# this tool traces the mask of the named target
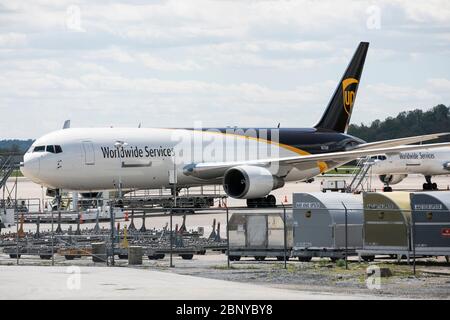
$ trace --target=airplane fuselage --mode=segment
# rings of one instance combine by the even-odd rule
[[[375,162],[372,168],[372,173],[381,175],[386,174],[420,174],[427,176],[450,174],[450,150],[447,148],[437,148],[428,150],[404,152],[387,156],[385,160]]]
[[[310,129],[254,129],[250,128],[240,129],[231,128],[215,129],[173,129],[151,128],[74,128],[52,132],[36,140],[24,157],[24,164],[21,169],[25,176],[42,185],[57,189],[88,191],[117,189],[120,180],[123,189],[147,189],[167,187],[174,183],[171,172],[176,172],[176,183],[180,186],[195,186],[222,183],[221,179],[202,179],[187,174],[185,169],[187,165],[205,162],[227,162],[247,160],[267,159],[339,151],[343,151],[364,141],[346,134],[326,130]],[[326,161],[303,167],[271,167],[272,175],[281,177],[286,181],[309,179],[324,171],[341,165],[342,161]]]

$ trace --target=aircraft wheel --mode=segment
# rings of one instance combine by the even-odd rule
[[[384,187],[383,190],[385,192],[392,192],[392,187]]]
[[[277,260],[280,261],[284,261],[284,256],[277,256]],[[289,258],[291,257],[287,256],[286,257],[286,261],[289,261]]]
[[[299,256],[298,259],[300,262],[310,262],[312,259],[312,257],[306,257],[308,256],[303,257]]]
[[[423,186],[423,190],[437,190],[437,184],[435,183],[424,183]]]
[[[268,195],[266,198],[266,200],[267,204],[271,207],[276,207],[276,199],[274,195]]]
[[[376,256],[370,255],[366,256],[361,256],[362,259],[366,262],[370,262],[374,261],[375,257]]]
[[[263,207],[267,207],[267,202],[266,197],[262,197],[264,198],[258,198],[257,201],[257,207],[261,208]]]
[[[257,199],[249,199],[245,200],[247,201],[247,207],[252,208],[256,208],[258,206],[258,202]]]

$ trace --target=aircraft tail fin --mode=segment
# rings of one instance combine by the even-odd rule
[[[64,124],[63,125],[63,129],[67,129],[70,128],[70,120],[65,120]]]
[[[321,119],[315,128],[330,130],[340,132],[345,132],[347,131],[360,80],[369,45],[369,42],[361,42],[358,47],[343,76],[336,89]]]

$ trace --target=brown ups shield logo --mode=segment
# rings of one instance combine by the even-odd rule
[[[356,94],[356,84],[358,84],[358,80],[357,80],[353,78],[348,78],[342,81],[343,99],[343,105],[344,109],[349,116],[352,109]]]

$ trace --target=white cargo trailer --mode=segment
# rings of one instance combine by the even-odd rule
[[[275,257],[279,260],[284,260],[285,238],[285,229],[283,217],[283,209],[275,208],[264,210],[265,209],[233,211],[229,221],[229,233],[230,253],[229,251],[230,260],[235,261],[240,260],[241,257],[253,257],[257,260],[263,260],[267,257]],[[287,257],[289,257],[293,242],[292,214],[292,210],[286,209],[286,251]]]

